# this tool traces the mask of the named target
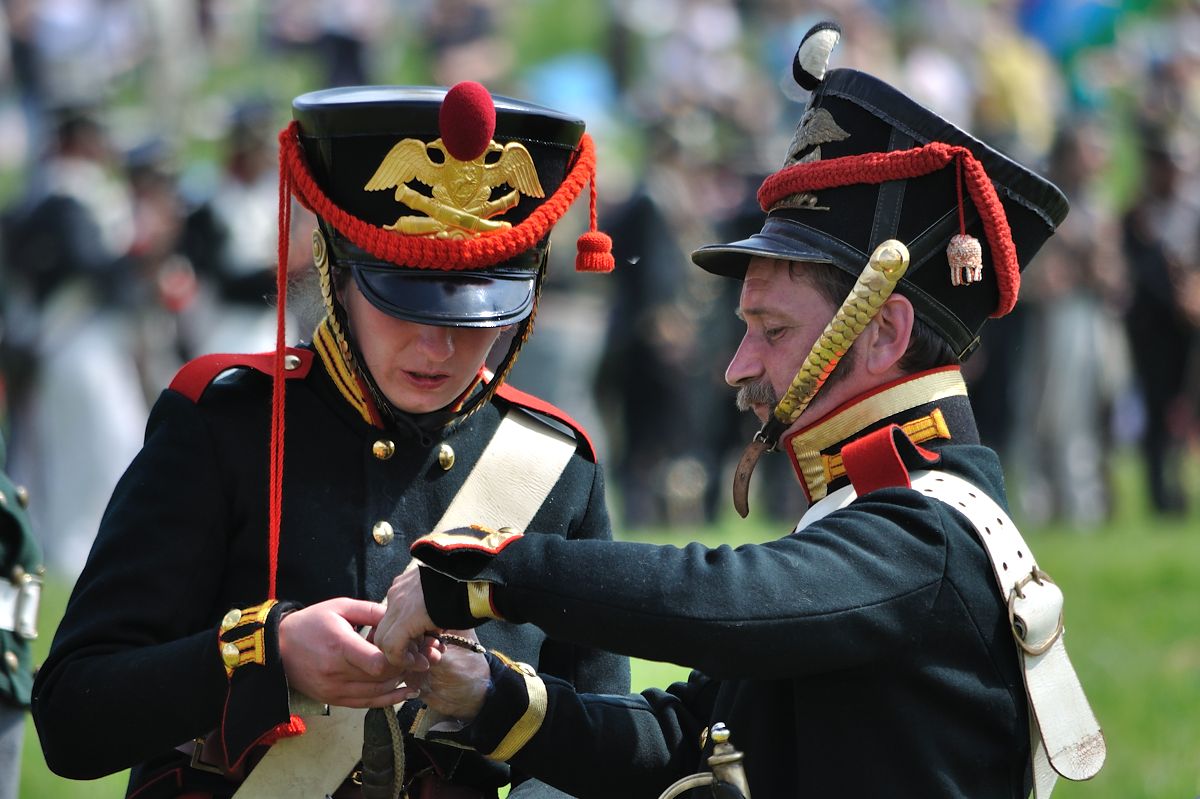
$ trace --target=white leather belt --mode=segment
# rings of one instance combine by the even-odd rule
[[[912,488],[949,505],[968,519],[988,554],[1000,592],[1007,603],[1011,626],[1021,660],[1030,713],[1035,795],[1038,799],[1049,797],[1058,774],[1072,780],[1087,780],[1099,771],[1106,757],[1104,738],[1067,655],[1063,639],[1063,594],[1038,565],[1016,526],[1000,506],[973,484],[950,473],[920,470],[910,476]],[[858,498],[851,485],[833,493],[809,509],[796,527],[798,531]]]
[[[0,630],[9,631],[24,639],[31,640],[37,637],[37,616],[41,593],[42,583],[41,577],[19,570],[12,580],[0,579]]]

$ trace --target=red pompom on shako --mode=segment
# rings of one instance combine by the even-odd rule
[[[439,112],[439,130],[443,144],[451,155],[460,161],[471,161],[483,155],[492,139],[496,128],[496,111],[491,95],[485,87],[477,82],[465,81],[459,83],[447,91]]]

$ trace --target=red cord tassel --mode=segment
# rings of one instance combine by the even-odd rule
[[[589,203],[590,224],[589,231],[580,236],[577,241],[576,270],[580,272],[612,272],[615,267],[615,260],[612,254],[612,241],[610,236],[597,230],[597,191],[593,166],[589,184],[590,188]]]

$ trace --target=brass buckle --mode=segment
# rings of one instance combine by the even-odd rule
[[[1010,626],[1015,640],[1022,650],[1031,655],[1038,656],[1049,650],[1062,634],[1064,629],[1063,613],[1061,607],[1055,630],[1042,642],[1035,644],[1028,644],[1024,638],[1024,631],[1019,629],[1015,612],[1015,600],[1025,598],[1022,588],[1032,582],[1039,584],[1048,583],[1055,584],[1047,573],[1035,565],[1029,573],[1022,578],[1010,592],[1008,600],[1008,614]]]

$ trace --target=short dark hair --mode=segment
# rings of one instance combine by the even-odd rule
[[[907,373],[913,373],[948,365],[958,365],[960,361],[947,341],[919,317],[915,317],[908,347],[898,364],[901,370]],[[835,308],[839,308],[855,284],[857,278],[831,264],[789,262],[789,269],[793,277],[804,279]]]

